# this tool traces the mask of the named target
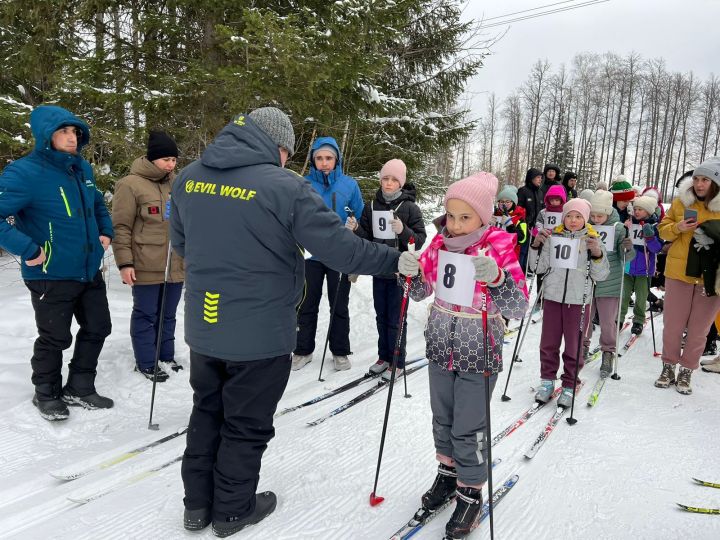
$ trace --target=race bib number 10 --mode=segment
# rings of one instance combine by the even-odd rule
[[[573,239],[555,236],[550,236],[550,265],[552,268],[567,269],[576,269],[578,264],[580,239],[577,238]]]
[[[394,239],[395,235],[393,231],[390,223],[393,218],[393,213],[390,211],[372,211],[372,217],[373,237],[379,239]]]
[[[476,281],[474,280],[475,270],[471,256],[463,254],[454,253],[443,250],[439,252],[436,287],[436,296],[441,300],[466,307],[472,307]]]

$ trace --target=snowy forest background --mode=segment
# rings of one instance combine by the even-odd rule
[[[271,103],[290,113],[298,137],[297,152],[289,166],[302,174],[308,168],[308,148],[315,135],[334,135],[344,149],[346,170],[360,179],[366,192],[374,191],[377,171],[388,158],[399,157],[407,163],[422,198],[440,193],[446,184],[477,169],[492,170],[505,183],[523,184],[525,169],[551,161],[578,174],[580,187],[591,187],[622,172],[639,185],[660,184],[667,197],[678,174],[720,151],[720,79],[713,75],[702,81],[689,72],[669,72],[662,59],[643,58],[637,54],[581,53],[568,65],[553,66],[540,58],[522,86],[503,100],[489,94],[484,110],[472,110],[465,92],[469,79],[482,74],[483,59],[503,42],[479,20],[463,20],[464,2],[453,0],[234,1],[172,0],[115,1],[107,0],[3,0],[0,9],[0,166],[24,154],[33,146],[27,115],[39,103],[56,103],[67,107],[90,123],[94,135],[85,156],[95,165],[100,187],[111,190],[114,181],[126,174],[133,159],[144,152],[148,128],[165,129],[179,141],[182,166],[195,158],[233,114]]]

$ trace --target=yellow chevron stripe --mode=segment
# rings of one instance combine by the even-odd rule
[[[220,298],[220,294],[219,293],[215,293],[205,292],[205,296],[206,298],[215,300]]]
[[[216,318],[210,318],[206,316],[204,319],[205,321],[211,324],[213,324],[217,323],[218,319]]]
[[[206,304],[203,305],[204,309],[212,312],[216,312],[218,311],[218,307],[217,306],[213,306]]]
[[[215,318],[217,321],[218,315],[216,312],[211,312],[204,310],[203,314],[207,317]]]
[[[214,306],[218,305],[219,301],[220,300],[212,300],[206,297],[204,301],[206,305],[212,305]]]

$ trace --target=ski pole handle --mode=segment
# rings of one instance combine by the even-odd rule
[[[347,205],[344,209],[346,213],[349,217],[355,217],[355,214],[353,210],[348,206]]]

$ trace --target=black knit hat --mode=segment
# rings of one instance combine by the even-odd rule
[[[153,161],[157,159],[168,157],[178,157],[179,152],[175,142],[167,133],[160,131],[150,131],[148,142],[147,154],[147,158],[149,161]]]
[[[563,179],[563,183],[566,184],[571,179],[577,179],[577,174],[571,171],[567,171],[564,175]]]

